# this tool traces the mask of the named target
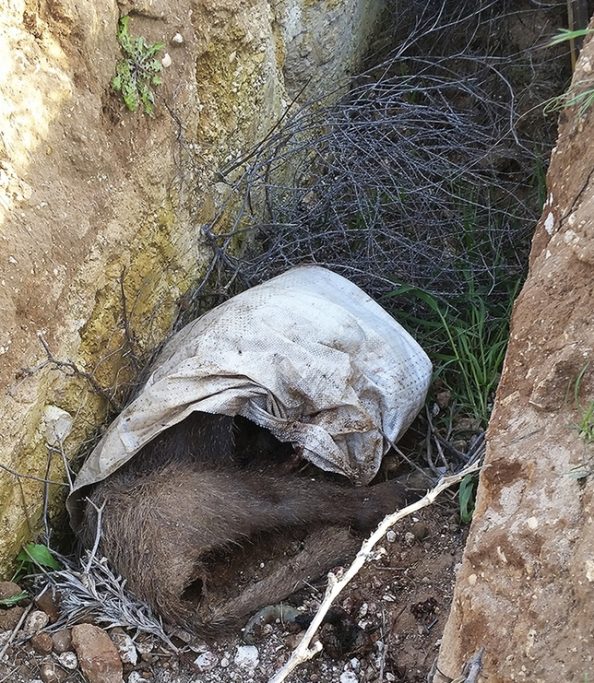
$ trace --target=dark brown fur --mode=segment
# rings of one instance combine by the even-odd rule
[[[88,498],[97,506],[103,505],[100,551],[127,580],[130,589],[169,621],[187,626],[206,636],[238,626],[249,614],[263,606],[282,599],[348,557],[360,545],[346,527],[367,530],[404,502],[404,491],[395,481],[368,488],[355,488],[330,481],[319,481],[294,473],[277,474],[281,469],[272,453],[267,456],[266,467],[260,468],[234,443],[232,418],[196,413],[184,422],[160,435],[118,471],[96,486]],[[221,603],[209,604],[209,584],[216,575],[216,561],[226,563],[226,554],[247,542],[254,543],[263,536],[299,528],[311,529],[302,551],[285,565]],[[89,548],[96,537],[97,515],[93,506],[87,503],[81,535],[84,544]],[[284,449],[277,441],[280,461]]]

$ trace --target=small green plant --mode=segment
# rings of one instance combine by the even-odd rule
[[[19,593],[4,599],[0,600],[0,607],[9,608],[19,604],[22,601],[28,598],[29,594],[25,591],[18,592]]]
[[[392,292],[392,296],[414,296],[424,304],[428,314],[423,317],[416,317],[406,314],[401,315],[401,321],[413,328],[416,337],[424,347],[436,349],[430,353],[435,366],[435,378],[439,377],[451,391],[465,412],[479,419],[485,427],[490,414],[493,395],[498,383],[508,341],[508,322],[512,304],[517,290],[517,284],[509,294],[509,299],[504,303],[498,304],[498,312],[489,307],[488,297],[480,294],[471,283],[467,283],[467,297],[463,305],[456,307],[418,288],[403,285]]]
[[[24,574],[33,572],[38,567],[49,569],[60,569],[61,565],[52,554],[48,547],[42,544],[33,543],[29,543],[24,546],[16,558],[19,565],[12,579],[14,579]]]
[[[547,101],[544,106],[544,112],[547,113],[577,106],[580,116],[583,116],[594,102],[594,84],[590,78],[583,81],[579,81],[573,84],[566,92]],[[553,46],[561,44],[565,42],[571,42],[587,36],[594,32],[590,29],[585,28],[576,30],[562,29],[549,41],[549,46]]]
[[[588,444],[594,443],[594,399],[589,399],[584,405],[580,399],[580,395],[582,388],[584,378],[590,366],[590,361],[583,366],[578,374],[573,385],[573,400],[575,408],[578,412],[579,416],[579,420],[575,426],[580,437]]]
[[[476,492],[478,484],[478,475],[474,474],[467,474],[460,483],[458,494],[460,517],[462,523],[467,524],[471,522],[475,506]]]
[[[588,36],[593,32],[592,30],[587,28],[574,30],[563,28],[558,30],[558,33],[549,41],[549,46],[554,46],[566,42],[571,41]]]
[[[124,15],[119,22],[117,36],[124,58],[116,64],[116,73],[111,82],[112,87],[116,92],[120,93],[127,108],[134,113],[141,105],[145,114],[154,115],[155,98],[153,88],[162,82],[160,75],[163,67],[159,59],[154,58],[156,54],[164,48],[164,43],[159,42],[151,44],[147,43],[143,37],[134,37],[130,35],[128,26],[130,17]]]

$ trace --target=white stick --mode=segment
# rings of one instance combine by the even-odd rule
[[[328,573],[328,584],[324,598],[317,613],[303,637],[284,666],[270,679],[268,683],[282,683],[298,665],[310,659],[322,650],[322,645],[318,640],[310,647],[311,642],[332,604],[345,587],[356,575],[364,564],[374,547],[384,536],[390,527],[402,519],[419,510],[432,504],[442,492],[458,482],[467,474],[477,471],[480,466],[478,462],[465,468],[457,474],[444,478],[420,500],[404,508],[385,517],[369,538],[365,540],[354,561],[339,580],[333,573]]]
[[[101,530],[102,514],[105,507],[106,501],[103,502],[101,506],[97,506],[93,501],[86,497],[85,501],[93,507],[97,513],[96,532],[94,544],[92,549],[88,555],[87,563],[83,571],[85,575],[89,574],[92,565],[99,546],[101,535]]]

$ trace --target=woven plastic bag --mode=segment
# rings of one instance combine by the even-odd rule
[[[186,418],[193,411],[243,416],[271,431],[280,441],[293,443],[303,457],[325,470],[341,473],[357,484],[369,483],[377,472],[383,455],[408,427],[423,405],[431,377],[431,363],[422,348],[396,321],[358,287],[330,270],[315,266],[300,266],[238,295],[189,324],[169,340],[153,364],[152,373],[139,394],[114,421],[82,467],[68,505],[73,513],[80,489],[108,477],[162,431]]]

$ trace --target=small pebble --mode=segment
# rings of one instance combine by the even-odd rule
[[[229,666],[230,662],[229,658],[227,657],[223,657],[220,662],[220,666],[223,668],[227,668]]]
[[[123,666],[116,647],[105,630],[90,624],[77,624],[72,629],[72,642],[80,663],[80,667],[88,682],[89,683],[122,683]]]
[[[51,635],[45,632],[40,633],[36,634],[31,638],[30,643],[33,648],[38,654],[42,654],[46,655],[51,653],[53,648],[53,641]]]
[[[161,63],[164,68],[168,68],[172,63],[172,59],[169,53],[165,53],[162,59],[161,58]]]
[[[67,651],[72,650],[72,641],[70,631],[67,629],[62,629],[52,634],[53,648],[56,653],[61,654]]]
[[[182,35],[180,33],[176,33],[171,39],[171,43],[175,45],[180,45],[184,43],[184,39]]]
[[[194,661],[194,665],[199,673],[203,673],[212,669],[217,665],[218,661],[218,657],[211,651],[207,651],[200,654]]]
[[[410,546],[413,545],[416,539],[415,535],[409,531],[405,533],[404,540],[406,544]]]
[[[43,683],[63,683],[67,678],[69,674],[65,670],[60,667],[53,661],[44,661],[40,667],[40,677]]]
[[[139,637],[135,642],[136,650],[142,655],[146,655],[152,652],[154,644],[151,638],[145,637]]]
[[[302,633],[295,633],[287,636],[284,641],[286,647],[290,650],[294,650],[302,639],[303,635]]]
[[[341,674],[340,679],[340,683],[358,683],[358,678],[354,672],[350,671],[346,671]]]
[[[0,600],[4,600],[12,597],[22,592],[22,590],[19,585],[11,581],[0,581]]]
[[[437,393],[436,397],[436,401],[439,407],[443,409],[447,408],[451,401],[451,393],[446,390]]]
[[[392,543],[394,543],[396,539],[396,533],[391,529],[389,530],[388,530],[386,534],[386,538],[387,542]]]
[[[127,683],[150,683],[149,679],[144,677],[141,673],[136,671],[132,671],[129,675],[127,679]]]
[[[419,521],[413,524],[411,528],[411,531],[414,535],[416,539],[420,540],[424,540],[429,534],[429,530],[427,526],[424,522]]]
[[[250,645],[243,646],[238,646],[234,659],[235,665],[245,670],[255,669],[259,661],[259,653],[257,647]]]
[[[110,633],[110,637],[116,646],[123,664],[129,664],[134,667],[138,662],[138,652],[131,637],[121,629],[113,629]]]
[[[8,609],[0,609],[0,632],[5,631],[12,631],[16,626],[20,620],[24,612],[24,607],[16,606]]]
[[[60,617],[60,597],[59,593],[55,593],[49,588],[35,598],[35,603],[39,610],[44,611],[48,616],[51,623],[54,623]]]
[[[23,629],[24,634],[28,636],[32,636],[36,634],[49,623],[49,616],[43,611],[37,610],[32,612],[26,619]]]
[[[69,651],[62,653],[58,656],[58,660],[61,665],[65,668],[72,671],[78,668],[78,660],[76,654],[73,652]]]

